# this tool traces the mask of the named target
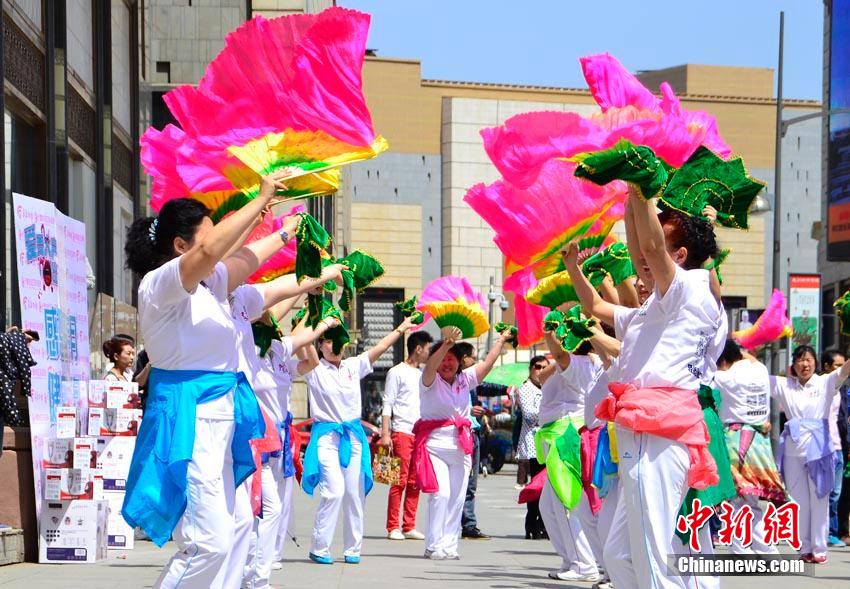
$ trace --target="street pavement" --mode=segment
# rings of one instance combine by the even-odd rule
[[[299,546],[289,541],[283,569],[272,574],[272,587],[323,589],[375,589],[376,584],[402,589],[465,587],[470,588],[529,588],[590,587],[589,583],[568,583],[549,580],[546,573],[560,564],[548,541],[525,540],[523,530],[525,507],[516,503],[515,466],[508,465],[497,475],[479,479],[477,509],[480,529],[493,536],[493,540],[462,540],[460,546],[461,561],[434,561],[423,559],[423,541],[391,541],[386,539],[384,530],[387,490],[384,485],[376,485],[367,500],[364,546],[361,565],[348,565],[341,562],[341,525],[337,526],[334,556],[339,560],[331,566],[313,564],[307,560],[312,520],[317,501],[296,490],[295,531]],[[173,542],[159,549],[144,540],[133,551],[110,551],[108,560],[92,565],[48,565],[24,564],[0,567],[0,586],[4,589],[27,589],[65,587],[73,589],[130,589],[151,587],[163,566],[175,549]],[[722,589],[805,589],[850,587],[850,547],[830,551],[828,564],[815,567],[816,577],[726,577],[721,580]],[[427,496],[421,498],[418,530],[426,528]]]

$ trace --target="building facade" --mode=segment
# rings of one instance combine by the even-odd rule
[[[12,191],[53,202],[60,211],[84,222],[87,230],[87,256],[92,275],[89,301],[92,312],[92,340],[98,350],[102,329],[135,332],[135,318],[132,310],[133,280],[124,268],[123,235],[141,208],[138,161],[140,64],[139,59],[139,2],[127,0],[3,0],[2,5],[2,45],[0,49],[0,67],[3,73],[3,157],[5,165],[2,179],[5,204],[0,210],[3,231],[0,235],[5,253],[0,308],[6,326],[20,321],[11,206]]]

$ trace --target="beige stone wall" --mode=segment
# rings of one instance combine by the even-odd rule
[[[362,249],[377,258],[385,268],[385,274],[375,286],[390,288],[405,288],[405,297],[418,293],[422,287],[422,218],[421,207],[417,205],[405,205],[362,203],[354,202],[351,208],[351,234],[354,247]]]

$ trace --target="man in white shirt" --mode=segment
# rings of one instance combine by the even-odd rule
[[[421,377],[420,365],[428,360],[432,337],[425,331],[416,331],[407,338],[407,359],[392,368],[387,373],[383,398],[381,445],[391,451],[401,462],[399,485],[392,485],[389,492],[386,529],[390,540],[424,539],[424,535],[415,529],[419,490],[415,487],[416,469],[413,460],[414,435],[413,426],[420,416],[419,386]],[[403,519],[399,519],[403,493],[404,497]]]

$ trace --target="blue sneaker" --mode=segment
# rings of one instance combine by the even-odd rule
[[[344,558],[344,562],[348,564],[359,564],[361,560],[361,556],[347,555]]]
[[[309,559],[318,564],[329,565],[333,564],[334,561],[332,557],[328,556],[323,556],[317,555],[311,552],[309,554]]]
[[[829,547],[845,547],[847,544],[837,537],[829,534],[827,543]]]

